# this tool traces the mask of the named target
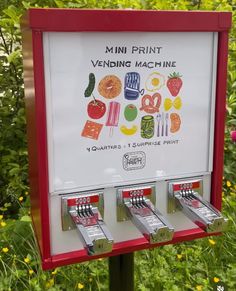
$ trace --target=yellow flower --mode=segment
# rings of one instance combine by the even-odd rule
[[[203,289],[202,290],[202,285],[197,285],[196,288],[197,291],[202,291]]]
[[[225,192],[222,192],[222,196],[223,198],[225,194],[223,193]]]
[[[177,254],[177,258],[180,260],[182,258],[182,254]]]
[[[2,252],[6,253],[10,250],[6,247],[4,247],[3,249],[2,247]]]
[[[212,239],[208,239],[209,243],[209,244],[214,245],[217,243]]]
[[[31,275],[35,272],[31,269],[27,272],[29,272],[29,275]]]
[[[56,269],[50,273],[53,275],[56,275],[57,273],[57,269]]]
[[[5,227],[6,226],[6,222],[2,221],[1,224],[2,227]]]
[[[17,199],[21,202],[22,202],[24,198],[21,196]]]
[[[48,288],[48,289],[52,287],[54,284],[54,279],[53,278],[49,280],[46,284],[46,288]]]
[[[0,220],[4,219],[3,218],[3,215],[0,215]]]
[[[83,289],[84,287],[84,285],[80,283],[78,283],[78,289]]]
[[[25,259],[24,257],[24,262],[27,263],[31,262],[30,261],[30,260],[27,256]]]
[[[103,259],[101,258],[99,258],[98,261],[103,261]]]
[[[213,280],[216,284],[217,283],[221,280],[217,277],[214,277]]]
[[[227,187],[231,187],[231,182],[229,181],[226,182]]]
[[[25,193],[26,197],[28,194],[27,190]]]

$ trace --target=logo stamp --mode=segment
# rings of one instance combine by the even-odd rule
[[[141,169],[145,167],[146,163],[146,155],[144,152],[140,151],[136,152],[133,152],[125,153],[123,157],[123,166],[124,170],[128,171]]]

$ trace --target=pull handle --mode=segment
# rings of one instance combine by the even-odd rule
[[[163,216],[160,212],[156,210],[150,200],[143,197],[139,197],[135,198],[132,198],[124,203],[128,213],[127,213],[131,220],[142,233],[145,237],[151,244],[161,242],[170,241],[173,237],[174,232],[174,228],[170,224]]]
[[[89,255],[99,255],[105,253],[111,252],[113,245],[113,239],[111,234],[103,220],[101,216],[97,207],[92,207],[92,205],[87,205],[85,206],[80,206],[69,210],[69,213],[84,243],[85,248],[86,248]]]
[[[208,202],[201,197],[198,192],[189,190],[188,192],[183,190],[176,193],[174,196],[178,206],[195,224],[205,231],[210,233],[213,232],[223,232],[226,228],[228,223],[228,219],[224,218],[220,212],[213,206]]]

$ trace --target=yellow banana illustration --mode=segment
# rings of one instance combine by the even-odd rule
[[[136,133],[138,128],[136,125],[134,125],[130,128],[129,128],[124,125],[123,124],[120,128],[120,130],[123,134],[128,135],[132,135]]]

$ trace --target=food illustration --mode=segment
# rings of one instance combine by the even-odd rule
[[[179,96],[175,98],[173,102],[170,98],[166,98],[164,101],[164,107],[165,111],[167,111],[171,109],[172,107],[172,105],[175,109],[180,110],[182,106],[182,101],[180,97]]]
[[[137,132],[138,128],[136,125],[133,125],[133,126],[129,128],[124,125],[123,124],[120,128],[120,130],[123,134],[128,135],[133,135]]]
[[[142,111],[142,110],[146,112],[147,113],[151,114],[159,112],[159,110],[161,103],[162,98],[160,94],[158,93],[156,93],[151,96],[149,95],[144,95],[142,98],[141,106],[140,110]]]
[[[92,95],[95,85],[95,75],[92,73],[90,73],[89,76],[89,83],[84,93],[85,98],[86,97],[90,97]]]
[[[134,121],[136,118],[138,114],[138,112],[137,107],[133,104],[129,104],[125,107],[124,111],[124,115],[126,120],[129,121]]]
[[[94,100],[93,100],[88,103],[87,110],[88,116],[93,119],[99,119],[104,116],[104,115],[106,111],[106,104],[101,101],[96,99]]]
[[[139,96],[139,94],[143,95],[144,91],[144,89],[143,88],[140,92],[140,77],[139,73],[133,72],[128,72],[130,73],[126,73],[125,77],[124,88],[124,93],[125,99],[130,100],[136,100]]]
[[[153,73],[149,75],[147,79],[145,84],[146,90],[153,92],[160,89],[165,84],[165,80],[164,76],[157,72],[153,72]]]
[[[98,140],[99,136],[103,126],[103,124],[101,124],[91,121],[87,120],[83,129],[81,136],[89,138],[96,140]]]
[[[89,83],[84,93],[85,98],[86,97],[88,97],[92,96],[94,100],[89,102],[87,109],[88,116],[93,119],[98,119],[105,115],[106,110],[106,106],[102,101],[95,99],[93,93],[95,86],[95,75],[92,73],[90,73],[89,76]]]
[[[180,128],[181,124],[181,119],[179,115],[180,114],[175,113],[171,113],[170,115],[171,125],[170,132],[173,133],[177,132]]]
[[[141,137],[147,139],[149,139],[153,137],[154,135],[154,117],[151,115],[145,115],[147,116],[143,116],[141,120]]]
[[[182,82],[181,76],[182,77],[179,73],[175,73],[174,71],[174,73],[169,75],[168,77],[167,86],[172,96],[175,97],[177,96],[181,88],[183,83]]]
[[[120,103],[113,101],[109,103],[108,115],[107,116],[106,126],[109,126],[110,128],[110,134],[108,135],[112,136],[113,134],[113,127],[117,127],[118,126],[120,111]]]
[[[179,114],[175,113],[168,113],[171,109],[180,110],[182,107],[182,99],[178,95],[183,83],[180,74],[175,72],[169,75],[166,85],[173,98],[169,97],[163,100],[163,107],[161,107],[162,103],[162,95],[156,91],[165,85],[165,77],[157,72],[150,73],[146,81],[145,86],[146,90],[154,93],[148,93],[141,97],[141,107],[137,106],[140,101],[136,99],[144,93],[144,89],[140,90],[141,78],[139,73],[135,72],[129,72],[125,74],[124,83],[123,85],[120,78],[113,74],[107,75],[103,77],[97,87],[94,73],[89,73],[89,82],[83,96],[94,98],[87,105],[87,113],[90,119],[97,120],[107,115],[105,124],[97,123],[87,119],[81,134],[84,137],[98,140],[102,129],[104,125],[110,127],[109,136],[112,137],[114,128],[119,126],[120,132],[128,137],[134,135],[139,131],[139,126],[132,124],[131,125],[119,124],[119,120],[121,107],[121,103],[109,100],[121,95],[122,86],[124,86],[124,98],[128,100],[134,100],[127,104],[123,104],[123,118],[128,122],[133,122],[143,110],[147,115],[141,116],[140,133],[141,137],[145,139],[149,139],[153,137],[155,132],[157,137],[162,137],[167,136],[171,133],[175,133],[179,131],[182,122]],[[103,101],[96,99],[94,95],[95,85],[100,95],[108,100],[103,102]]]
[[[98,90],[100,94],[101,95],[105,98],[108,99],[112,99],[118,96],[121,92],[121,87],[122,85],[120,80],[117,76],[113,75],[107,75],[99,82],[98,86]]]

